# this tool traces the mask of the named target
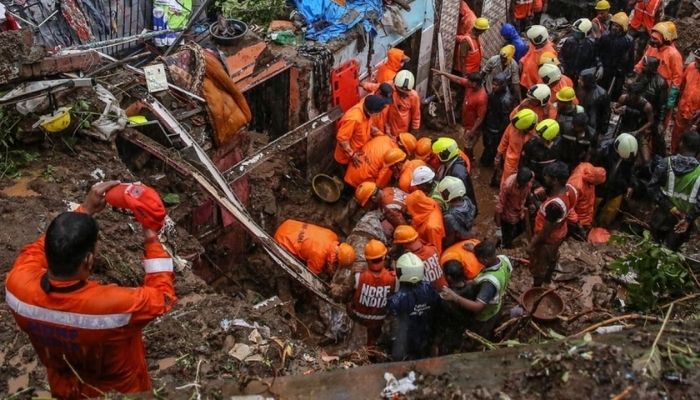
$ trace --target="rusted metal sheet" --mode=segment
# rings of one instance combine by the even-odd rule
[[[231,77],[237,85],[240,91],[244,92],[251,88],[280,73],[291,67],[289,63],[283,59],[279,59],[271,63],[260,70],[256,71],[255,69],[258,59],[266,48],[266,44],[263,40],[252,45],[243,48],[226,59],[227,66]]]
[[[230,182],[234,182],[261,164],[275,155],[316,132],[329,126],[333,126],[334,122],[339,119],[342,114],[339,108],[335,108],[330,111],[319,116],[307,122],[270,143],[264,147],[223,173],[226,180]]]

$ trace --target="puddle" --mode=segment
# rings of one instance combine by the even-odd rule
[[[159,370],[164,370],[169,368],[175,365],[177,360],[177,358],[173,357],[166,357],[168,358],[161,359],[157,361]]]
[[[31,176],[25,176],[20,178],[16,181],[14,185],[2,189],[2,193],[9,197],[36,197],[40,196],[40,194],[29,188],[29,183],[35,178]]]

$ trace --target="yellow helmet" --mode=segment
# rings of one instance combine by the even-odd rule
[[[445,162],[451,160],[459,154],[459,147],[457,143],[454,139],[446,137],[439,138],[433,143],[432,148],[433,153],[437,155],[441,162]]]
[[[535,130],[544,140],[552,141],[558,136],[560,129],[559,123],[553,119],[546,119],[537,124]]]
[[[611,17],[611,22],[616,24],[620,26],[624,32],[627,32],[629,25],[629,18],[625,12],[619,12],[615,14]]]
[[[42,116],[33,127],[40,126],[41,129],[48,133],[57,133],[67,129],[71,122],[71,107],[62,107],[57,109],[54,113]]]
[[[547,64],[560,65],[560,61],[559,61],[556,53],[549,51],[544,51],[541,55],[538,61],[538,65],[541,66],[545,64]]]
[[[667,29],[668,37],[664,37],[665,40],[671,41],[676,40],[678,37],[676,25],[671,21],[664,21],[660,24],[665,24]]]
[[[677,37],[676,33],[675,35],[675,25],[672,27],[674,27],[674,31],[671,31],[667,23],[669,21],[662,21],[664,22],[660,22],[653,26],[652,31],[652,32],[656,31],[656,32],[660,33],[665,41],[670,41],[674,40],[674,36]]]
[[[557,92],[556,96],[557,100],[564,102],[569,102],[574,100],[576,96],[575,91],[572,87],[567,86],[562,88]]]
[[[536,114],[533,110],[525,108],[519,111],[516,114],[511,120],[511,122],[514,126],[516,128],[520,130],[528,130],[535,126],[538,122],[538,118]]]
[[[474,28],[478,30],[484,31],[489,29],[490,27],[489,21],[488,19],[483,17],[480,17],[475,20],[473,27]]]
[[[375,182],[367,181],[360,184],[357,188],[355,192],[355,198],[358,203],[361,207],[364,207],[372,196],[377,192],[377,186]]]
[[[507,58],[508,60],[512,60],[514,56],[515,52],[515,47],[509,44],[502,47],[499,52],[500,55]]]
[[[595,6],[595,10],[602,11],[609,10],[611,7],[610,3],[606,0],[601,0],[597,2]]]

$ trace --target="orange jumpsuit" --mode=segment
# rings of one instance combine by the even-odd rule
[[[568,232],[567,222],[569,215],[573,210],[574,204],[568,190],[565,191],[565,192],[559,195],[547,198],[541,205],[536,215],[535,220],[534,233],[537,234],[543,230],[545,223],[546,208],[551,204],[554,204],[560,208],[563,212],[563,216],[555,222],[553,229],[548,237],[544,239],[544,243],[551,244],[559,243],[564,240]]]
[[[674,155],[682,135],[689,127],[689,123],[700,110],[700,69],[699,71],[697,61],[690,63],[686,68],[682,80],[680,97],[677,111],[675,115],[675,125],[672,136],[672,151]]]
[[[384,165],[384,154],[390,149],[399,147],[389,136],[381,135],[370,139],[361,149],[360,164],[356,166],[349,162],[344,179],[346,183],[355,188],[365,181],[371,181],[376,183],[378,187],[383,188],[388,184],[391,178],[391,170]]]
[[[452,245],[445,250],[440,258],[440,264],[444,266],[446,262],[453,260],[459,261],[462,265],[465,278],[468,280],[473,280],[480,273],[484,266],[480,263],[473,252],[464,248],[465,244],[477,245],[481,242],[475,238],[458,242]]]
[[[420,98],[418,94],[415,90],[410,90],[408,97],[403,98],[395,87],[392,93],[392,104],[389,104],[380,115],[384,114],[379,118],[383,119],[384,127],[377,127],[386,134],[396,137],[401,133],[419,129],[421,121]],[[375,92],[379,89],[379,83],[363,83],[362,88],[368,91]]]
[[[439,254],[435,246],[434,246],[419,239],[422,244],[421,248],[414,252],[424,263],[424,272],[425,280],[431,284],[438,291],[447,286],[447,282],[439,262]]]
[[[481,70],[482,52],[482,48],[481,43],[478,37],[470,34],[464,36],[463,42],[466,43],[466,53],[464,56],[463,69],[463,73],[467,74],[479,72]]]
[[[370,118],[371,127],[377,128],[381,133],[386,133],[386,124],[388,109],[388,107],[384,107],[381,112],[371,115]],[[374,83],[368,82],[361,82],[360,86],[367,92],[372,94],[379,95],[378,91],[379,85]],[[361,100],[364,101],[364,98]]]
[[[440,254],[442,251],[442,243],[445,233],[442,212],[438,203],[420,190],[416,190],[408,196],[406,202],[407,210],[412,219],[412,225],[418,233],[420,238],[436,247]]]
[[[274,235],[274,240],[296,257],[305,262],[309,270],[316,275],[326,272],[330,274],[334,273],[334,266],[337,265],[337,250],[339,242],[338,236],[331,230],[305,222],[289,219],[283,222],[277,229]]]
[[[457,25],[456,45],[454,53],[454,57],[453,68],[458,71],[464,73],[464,64],[466,52],[461,43],[465,41],[465,37],[469,35],[477,18],[476,16],[464,0],[460,0],[460,8],[458,26]]]
[[[381,327],[387,314],[386,306],[388,299],[397,289],[398,283],[394,272],[384,268],[379,272],[374,272],[368,269],[360,273],[355,273],[355,291],[351,302],[349,305],[349,313],[363,325],[367,327],[367,346],[374,346],[381,333]]]
[[[676,45],[663,45],[658,48],[647,46],[644,56],[656,57],[659,61],[658,74],[665,79],[669,87],[680,87],[683,76],[683,59],[680,53],[675,46]],[[642,58],[634,67],[635,72],[640,73],[642,72],[644,65],[644,59]]]
[[[405,162],[402,167],[400,174],[398,186],[403,192],[409,193],[413,190],[410,189],[416,189],[411,187],[411,181],[414,170],[420,166],[428,166],[424,161],[418,159],[414,159]]]
[[[522,20],[532,15],[533,11],[533,0],[515,0],[513,8],[513,15],[515,20]]]
[[[568,86],[574,88],[573,80],[567,76],[561,74],[561,79],[552,85],[550,86],[551,94],[549,101],[549,104],[552,105],[557,101],[556,94],[563,88]],[[573,101],[574,105],[578,105],[579,103],[578,99],[575,97]],[[547,117],[550,118],[556,118],[556,114],[555,117]]]
[[[551,52],[557,55],[557,52],[551,41],[547,41],[541,48],[537,48],[531,43],[529,43],[529,51],[520,59],[521,69],[520,85],[528,89],[533,85],[541,81],[538,73],[539,67],[539,60],[543,52]]]
[[[663,3],[659,0],[638,0],[635,4],[629,25],[632,29],[639,30],[640,26],[645,29],[647,33],[651,33],[652,28],[656,23],[656,17],[659,11],[659,6]]]
[[[26,332],[41,362],[45,365],[52,395],[64,399],[76,399],[99,397],[105,392],[133,393],[151,391],[151,384],[146,361],[142,330],[151,320],[166,313],[174,306],[176,299],[173,283],[174,277],[172,260],[158,240],[144,243],[144,284],[140,287],[121,287],[114,284],[104,285],[94,281],[56,281],[48,279],[48,264],[44,248],[44,235],[21,250],[6,280],[6,301],[21,329]],[[41,281],[52,285],[48,293],[42,287]]]
[[[569,178],[568,183],[575,188],[578,195],[574,208],[578,217],[578,221],[585,227],[589,227],[593,225],[595,206],[595,186],[604,183],[606,178],[606,172],[604,168],[594,166],[587,162],[583,162],[576,167]]]
[[[407,193],[400,189],[392,187],[386,187],[381,190],[380,195],[380,207],[385,220],[389,222],[394,227],[407,224],[405,216],[406,210],[406,201]]]
[[[349,109],[341,118],[338,123],[336,138],[336,144],[334,154],[334,158],[340,165],[346,165],[350,162],[351,158],[343,149],[339,143],[348,141],[353,152],[360,151],[365,144],[369,141],[371,137],[370,133],[371,123],[369,116],[364,111],[364,104],[361,100],[359,103]]]
[[[381,83],[388,82],[392,83],[396,74],[401,70],[403,61],[406,56],[403,50],[396,48],[390,48],[387,54],[387,61],[378,67],[376,75],[376,82]]]
[[[520,158],[523,146],[530,139],[536,136],[533,130],[531,130],[524,134],[522,133],[511,124],[510,123],[504,132],[497,150],[497,154],[503,157],[503,171],[500,184],[501,186],[510,175],[517,173]]]

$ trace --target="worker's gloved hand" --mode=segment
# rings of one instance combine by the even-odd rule
[[[101,211],[105,208],[106,204],[105,195],[110,189],[120,184],[120,181],[113,181],[101,182],[94,184],[88,193],[85,200],[82,205],[83,210],[88,214],[92,215]]]
[[[673,86],[669,91],[667,99],[666,108],[667,110],[671,110],[675,107],[676,103],[680,90],[677,86]]]

